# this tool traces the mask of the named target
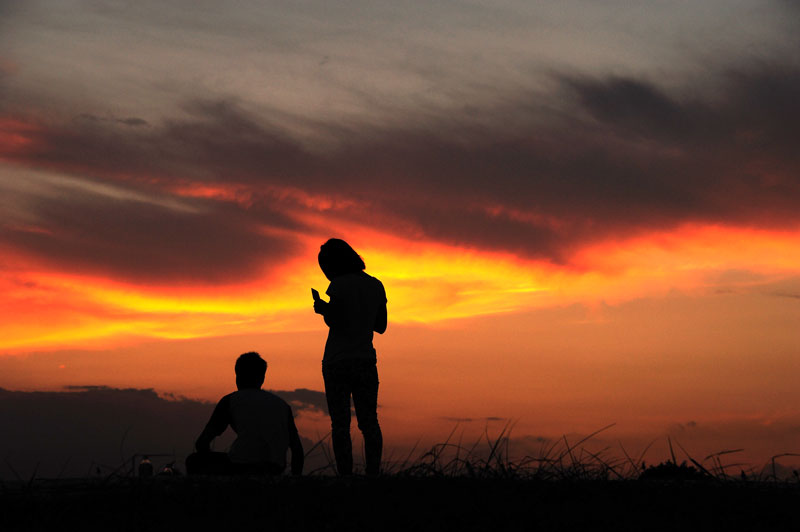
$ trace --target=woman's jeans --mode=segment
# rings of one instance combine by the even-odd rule
[[[350,435],[350,425],[351,417],[350,398],[352,394],[359,429],[363,435],[365,449],[366,473],[369,477],[379,474],[382,450],[382,435],[377,418],[378,375],[375,361],[358,359],[346,359],[330,363],[323,363],[323,373],[327,403],[332,425],[332,440],[338,475],[351,475],[353,467],[352,446]]]

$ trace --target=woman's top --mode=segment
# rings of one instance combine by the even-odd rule
[[[324,352],[323,365],[347,359],[359,359],[376,360],[376,353],[373,344],[373,332],[377,328],[381,333],[385,327],[386,305],[387,301],[384,287],[379,280],[363,272],[335,276],[325,293],[330,297],[330,302],[325,312],[325,321],[329,326],[329,332]]]

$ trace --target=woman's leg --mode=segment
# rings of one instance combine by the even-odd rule
[[[363,434],[365,450],[366,472],[367,476],[376,476],[380,471],[383,441],[382,434],[377,417],[377,399],[379,382],[375,363],[360,361],[354,368],[352,394],[359,428]]]
[[[350,401],[351,391],[347,368],[335,367],[325,367],[323,371],[326,397],[332,428],[332,441],[337,470],[340,476],[352,475],[353,462],[352,453],[352,444],[350,436],[350,428],[351,412]]]

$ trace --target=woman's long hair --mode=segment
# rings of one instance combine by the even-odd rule
[[[341,275],[353,273],[358,273],[365,270],[365,264],[362,259],[348,243],[343,240],[333,238],[322,244],[318,257],[318,261],[321,269],[327,278],[330,280]]]

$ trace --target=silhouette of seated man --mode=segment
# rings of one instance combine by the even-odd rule
[[[291,449],[291,474],[301,475],[304,462],[304,454],[290,405],[276,395],[262,389],[268,364],[258,353],[248,352],[239,356],[235,364],[236,383],[238,390],[223,397],[216,406],[208,423],[195,443],[197,451],[186,459],[187,474],[250,474],[273,475],[281,474],[286,466],[286,450]],[[210,445],[213,439],[223,433],[230,424],[237,436],[228,453],[210,452]]]

